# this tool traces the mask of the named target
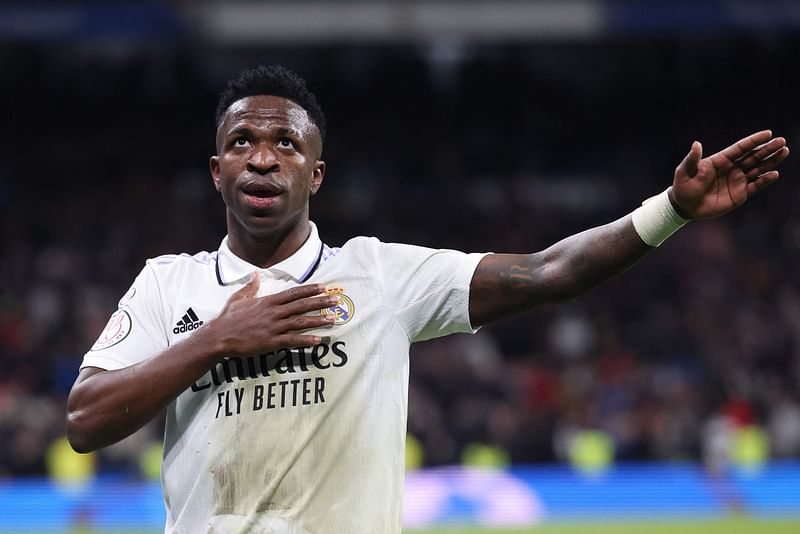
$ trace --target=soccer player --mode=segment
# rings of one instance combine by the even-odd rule
[[[90,451],[125,438],[167,409],[162,476],[168,533],[184,533],[379,534],[400,532],[410,343],[458,332],[473,332],[482,325],[543,303],[572,299],[633,265],[689,220],[705,219],[727,213],[779,178],[777,168],[790,154],[784,139],[762,130],[705,159],[697,141],[675,171],[672,186],[617,221],[574,235],[534,254],[472,254],[382,242],[374,238],[356,237],[339,248],[326,247],[309,217],[309,198],[320,189],[326,169],[322,154],[326,126],[323,114],[301,77],[280,67],[261,67],[243,72],[221,95],[217,111],[216,154],[209,160],[213,182],[227,206],[227,234],[216,252],[162,256],[148,261],[84,360],[68,400],[67,434],[76,451]]]

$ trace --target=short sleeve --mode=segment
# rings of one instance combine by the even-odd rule
[[[465,332],[473,333],[478,330],[472,327],[469,316],[469,290],[474,271],[485,254],[469,254],[452,250],[428,248],[410,245],[379,242],[377,262],[381,270],[383,287],[388,306],[394,311],[398,321],[405,330],[412,342],[435,338],[454,333]]]
[[[119,302],[118,308],[111,316],[106,326],[95,343],[85,355],[81,367],[96,367],[108,370],[114,370],[130,366],[146,359],[166,349],[169,344],[163,326],[161,301],[158,281],[152,265],[148,263],[137,277],[132,286]]]

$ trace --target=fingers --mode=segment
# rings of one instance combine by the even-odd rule
[[[334,315],[323,314],[319,315],[300,315],[290,316],[280,321],[280,327],[283,333],[295,332],[317,328],[326,327],[332,325],[335,319]]]
[[[281,306],[283,316],[301,315],[307,313],[331,307],[337,304],[338,298],[334,296],[323,295],[323,296],[310,297],[298,300],[285,304]]]
[[[276,337],[276,342],[280,344],[280,346],[289,348],[308,347],[312,347],[321,343],[329,343],[330,339],[329,337],[295,334],[289,334]]]
[[[700,142],[694,140],[689,152],[679,165],[677,171],[684,174],[688,177],[694,176],[697,174],[698,166],[702,158],[702,146]]]
[[[790,152],[788,147],[784,146],[772,153],[764,159],[758,162],[758,165],[753,168],[748,169],[744,169],[748,180],[750,182],[754,181],[762,175],[775,169],[788,158]]]
[[[337,301],[336,297],[325,295],[301,298],[277,305],[274,302],[270,303],[266,298],[262,301],[261,306],[275,306],[275,321],[272,326],[279,334],[273,338],[273,342],[281,346],[292,347],[311,346],[321,343],[323,338],[315,335],[305,335],[298,332],[332,326],[335,320],[334,315],[321,313],[306,315],[307,313],[321,310],[333,306]],[[283,298],[292,298],[300,294],[306,294],[312,287],[317,294],[324,289],[324,286],[315,286],[299,286],[274,295]],[[303,291],[291,291],[301,289]]]
[[[294,287],[277,293],[268,297],[273,304],[284,304],[301,299],[316,296],[325,291],[325,286],[322,284],[310,284]]]
[[[330,326],[334,323],[335,317],[331,314],[319,313],[319,311],[335,305],[338,300],[335,296],[324,295],[322,296],[308,297],[293,301],[277,306],[275,310],[277,322],[276,327],[286,334],[299,331]],[[265,300],[264,305],[270,305]]]
[[[272,346],[293,348],[313,346],[321,343],[325,340],[330,338],[317,335],[302,334],[300,332],[332,326],[335,320],[334,315],[324,314],[317,315],[290,315],[282,319],[275,321],[271,326],[277,333],[271,337],[270,342]]]
[[[241,300],[252,298],[257,294],[260,284],[260,278],[257,272],[251,273],[249,281],[245,285],[230,296],[228,301],[229,303]]]
[[[778,180],[779,176],[778,171],[770,171],[759,176],[754,180],[747,184],[746,188],[748,196],[755,194]]]
[[[740,140],[722,151],[721,154],[732,161],[738,160],[757,147],[766,143],[772,138],[772,134],[771,130],[763,130]]]
[[[277,321],[276,326],[284,333],[328,326],[334,323],[334,316],[329,314],[313,313],[334,306],[338,301],[337,296],[323,295],[318,294],[326,289],[323,284],[312,284],[304,286],[299,286],[262,298],[258,306],[271,308],[272,317]]]
[[[322,294],[326,287],[320,283],[294,287],[278,293],[255,299],[259,286],[259,278],[257,274],[232,295],[220,316],[212,322],[218,325],[217,330],[224,333],[224,352],[234,355],[245,355],[256,354],[284,347],[314,346],[322,342],[324,336],[312,335],[310,330],[325,328],[333,325],[336,319],[334,313],[325,313],[321,311],[334,306],[339,297]],[[232,307],[230,302],[239,300]]]
[[[782,137],[778,137],[760,146],[746,154],[736,162],[739,167],[746,171],[759,165],[764,161],[781,151],[786,145],[786,140]]]

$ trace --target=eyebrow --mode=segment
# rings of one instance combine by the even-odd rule
[[[280,137],[289,136],[299,139],[303,139],[304,138],[298,130],[294,128],[284,127],[277,127],[275,130],[275,134]],[[239,125],[234,127],[225,134],[227,136],[235,135],[252,136],[254,133],[254,129],[248,126]]]
[[[246,126],[237,126],[226,132],[226,136],[237,135],[246,135],[244,136],[252,135],[253,131],[252,129]]]
[[[294,137],[298,139],[303,139],[303,137],[299,131],[293,128],[283,127],[278,127],[275,132],[280,136],[290,136]]]

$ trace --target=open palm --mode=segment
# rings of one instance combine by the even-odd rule
[[[764,130],[744,138],[725,149],[706,158],[702,158],[702,146],[698,141],[694,142],[689,153],[676,169],[671,194],[671,199],[677,210],[683,217],[695,220],[711,218],[724,214],[743,204],[749,197],[777,180],[779,175],[776,169],[789,155],[789,149],[786,145],[786,140],[781,137],[773,138],[771,130]]]

